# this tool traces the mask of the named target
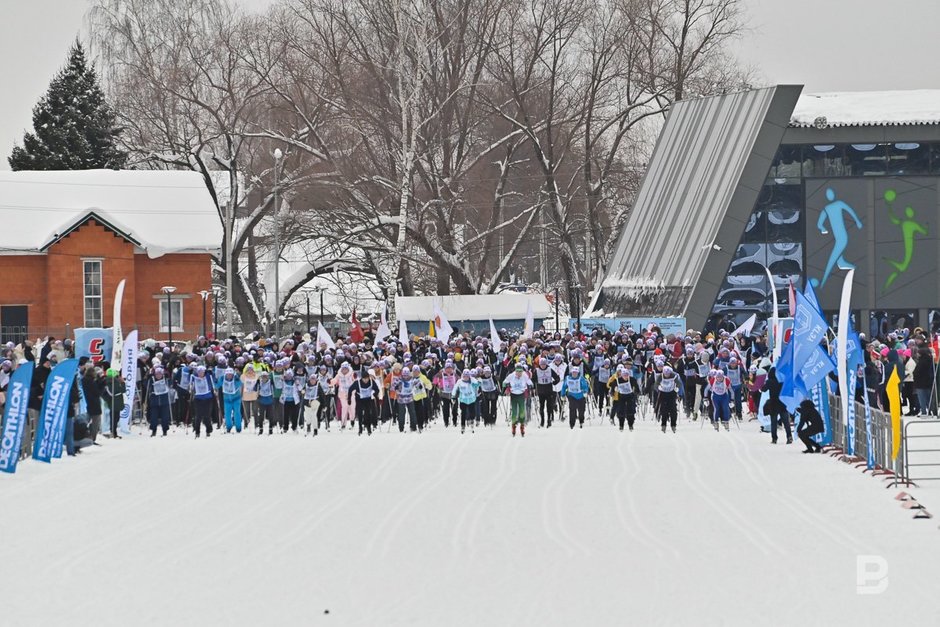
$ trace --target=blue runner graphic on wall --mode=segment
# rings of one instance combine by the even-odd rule
[[[826,195],[828,202],[820,213],[817,223],[818,230],[824,235],[831,232],[833,239],[833,247],[827,263],[825,271],[821,280],[814,278],[810,279],[810,283],[814,286],[821,287],[825,285],[835,267],[844,270],[855,268],[854,264],[847,261],[843,256],[849,242],[849,234],[846,226],[845,215],[848,214],[854,221],[857,229],[861,230],[863,225],[855,210],[846,202],[836,199],[835,191],[831,188],[827,188]],[[828,221],[828,228],[825,226]]]

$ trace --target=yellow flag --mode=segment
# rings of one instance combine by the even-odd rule
[[[901,441],[901,412],[900,381],[896,366],[887,382],[886,389],[886,393],[889,401],[892,431],[892,461],[895,461],[898,455]]]
[[[429,322],[429,326],[428,337],[436,337],[435,330],[434,322],[433,320]]]

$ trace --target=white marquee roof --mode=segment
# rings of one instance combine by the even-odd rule
[[[525,318],[528,301],[532,303],[533,315],[536,320],[547,318],[554,315],[554,310],[544,294],[502,293],[490,295],[466,295],[395,297],[395,304],[397,315],[408,322],[427,321],[433,318],[434,304],[437,303],[449,320],[475,321],[480,320],[520,320]]]
[[[223,229],[219,214],[200,174],[188,171],[121,170],[87,170],[83,171],[0,171],[0,252],[40,252],[88,216],[94,214],[137,243],[152,258],[175,252],[219,252],[223,237]]]

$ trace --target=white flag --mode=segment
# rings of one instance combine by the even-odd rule
[[[522,338],[527,339],[531,338],[534,333],[534,315],[531,300],[527,298],[527,306],[524,329],[522,334]]]
[[[137,330],[132,330],[124,341],[120,366],[126,389],[124,396],[125,404],[119,418],[118,427],[121,432],[129,434],[129,424],[135,398],[137,384],[138,336]]]
[[[401,342],[401,349],[406,352],[409,352],[411,349],[411,344],[408,340],[408,324],[404,320],[398,319],[398,341]]]
[[[379,327],[376,332],[375,339],[377,341],[383,340],[392,334],[387,322],[387,303],[384,303],[381,315],[381,321]]]
[[[435,331],[437,338],[446,343],[447,339],[453,334],[453,329],[443,312],[436,303],[434,306],[434,321]]]
[[[399,340],[402,345],[402,350],[406,352],[410,352],[410,345],[406,322],[404,319],[399,319]]]
[[[318,322],[317,335],[317,347],[318,351],[321,345],[326,345],[327,348],[331,349],[335,349],[335,343],[332,339],[329,334],[323,326],[322,323]]]
[[[748,337],[751,333],[755,323],[756,323],[756,314],[752,314],[749,318],[732,333],[733,336],[741,335],[743,337]]]
[[[500,337],[496,329],[491,317],[489,321],[490,329],[490,337],[491,343],[493,347],[493,351],[497,353],[502,349],[503,345],[503,341]]]
[[[111,362],[113,364],[119,364],[122,357],[123,335],[121,325],[121,312],[125,283],[125,279],[121,279],[116,290],[113,311],[113,317],[112,332],[113,336]]]

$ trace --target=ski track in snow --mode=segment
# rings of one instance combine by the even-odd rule
[[[417,505],[421,503],[421,496],[429,493],[451,478],[458,468],[461,456],[470,442],[470,437],[465,433],[450,446],[446,454],[444,464],[439,472],[430,473],[427,479],[415,486],[412,492],[406,497],[399,501],[400,508],[393,509],[387,518],[377,525],[377,536],[384,533],[385,539],[380,554],[383,559],[387,557],[391,544],[395,540],[400,528]],[[372,551],[368,549],[365,553],[366,556],[371,555]],[[375,546],[373,541],[369,546]]]
[[[435,424],[423,434],[329,432],[313,438],[243,434],[195,440],[179,431],[155,440],[137,433],[51,465],[23,461],[16,476],[0,476],[0,500],[4,505],[0,541],[0,587],[10,624],[138,625],[421,625],[450,627],[500,625],[757,625],[924,624],[924,617],[939,616],[940,540],[935,521],[912,521],[881,482],[826,456],[800,456],[797,446],[769,446],[769,436],[747,428],[717,433],[683,417],[677,434],[662,434],[656,421],[640,411],[635,432],[620,432],[601,416],[572,431],[565,421],[512,438],[508,426],[464,433]],[[892,584],[885,598],[855,596],[855,556],[874,554],[889,560]],[[115,594],[113,581],[126,581],[129,590]]]
[[[467,547],[477,546],[477,537],[481,521],[488,504],[495,501],[500,491],[516,477],[519,447],[522,442],[516,442],[516,438],[511,438],[507,443],[505,451],[510,453],[511,461],[508,472],[505,468],[505,453],[501,460],[500,472],[494,475],[493,481],[487,488],[481,491],[477,499],[477,506],[473,510],[467,533]],[[455,533],[455,538],[459,537]]]
[[[641,469],[634,456],[632,435],[627,435],[619,441],[616,447],[622,470],[621,474],[613,485],[613,490],[618,516],[622,526],[627,531],[639,542],[654,551],[661,560],[664,554],[655,536],[646,526],[638,511],[632,489],[640,475]],[[675,547],[669,545],[670,552],[675,559],[680,559],[680,553]],[[627,521],[625,511],[624,500],[633,520],[632,523]],[[632,467],[632,472],[628,467],[627,458],[624,454],[624,448],[630,452],[630,463]]]
[[[696,488],[695,492],[721,517],[744,536],[760,551],[766,555],[771,554],[766,547],[769,546],[782,555],[786,554],[785,550],[755,527],[748,524],[747,519],[740,514],[731,504],[728,500],[715,493],[702,477],[703,473],[700,465],[694,458],[691,447],[686,441],[682,434],[673,434],[678,441],[678,446],[675,450],[677,460],[684,470],[691,467],[691,472],[685,476]],[[762,535],[766,544],[757,538],[755,534]],[[668,432],[664,437],[671,437]],[[721,438],[721,433],[716,436]]]
[[[736,458],[747,470],[746,475],[756,484],[767,491],[772,497],[787,508],[792,513],[818,532],[826,535],[832,541],[857,554],[866,553],[862,548],[862,543],[853,537],[850,531],[845,531],[840,535],[831,531],[829,523],[822,519],[808,507],[785,492],[785,488],[781,487],[768,476],[761,464],[755,462],[749,446],[741,446],[738,436],[731,439]],[[759,476],[760,480],[755,479],[755,475]]]

